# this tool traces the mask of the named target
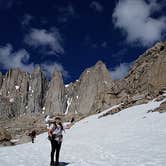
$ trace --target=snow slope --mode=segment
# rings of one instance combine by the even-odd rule
[[[161,102],[152,101],[147,104],[140,105],[131,107],[111,116],[107,116],[98,120],[99,114],[84,119],[75,125],[64,134],[64,140],[61,151],[60,157],[61,165],[76,166],[166,166],[166,113],[161,114],[157,112],[151,113],[146,112],[159,106]],[[49,142],[47,139],[47,134],[45,133],[37,137],[35,144],[30,143],[9,147],[4,147],[0,148],[0,166],[48,166],[50,161],[50,147]]]

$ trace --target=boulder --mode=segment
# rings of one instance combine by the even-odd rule
[[[165,113],[166,111],[166,101],[160,104],[160,107],[159,107],[152,111],[154,112]]]
[[[12,139],[11,135],[6,129],[2,128],[0,130],[0,143],[7,141],[10,141]]]

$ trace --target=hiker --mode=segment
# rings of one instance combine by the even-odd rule
[[[55,117],[50,126],[48,132],[48,137],[51,143],[51,159],[50,166],[59,166],[59,155],[60,151],[63,138],[62,132],[66,129],[70,129],[72,125],[72,123],[62,124],[61,118],[59,117]],[[54,159],[55,149],[56,151],[56,160],[54,163]]]
[[[70,122],[73,123],[74,123],[75,120],[73,116]]]
[[[36,131],[34,130],[30,133],[29,134],[29,135],[31,138],[32,143],[34,143],[34,140],[36,136]]]

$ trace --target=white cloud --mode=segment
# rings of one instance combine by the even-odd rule
[[[103,7],[100,3],[96,1],[92,1],[92,3],[90,5],[91,8],[98,12],[102,12],[103,11]]]
[[[110,71],[111,77],[113,80],[116,80],[124,78],[127,74],[130,68],[130,64],[128,63],[121,63],[120,65],[116,67],[112,70]]]
[[[19,68],[24,71],[32,73],[31,72],[34,70],[35,66],[41,66],[42,69],[48,77],[52,77],[51,76],[52,73],[55,68],[61,72],[64,77],[64,78],[68,78],[69,76],[68,72],[67,72],[61,64],[56,62],[50,62],[52,63],[44,62],[39,64],[29,63],[30,56],[28,52],[24,49],[21,49],[15,52],[14,53],[13,48],[11,44],[7,44],[6,46],[0,46],[0,69],[5,69],[7,70],[13,68]]]
[[[30,57],[28,53],[25,49],[17,50],[19,51],[13,52],[13,50],[12,45],[8,44],[5,46],[0,46],[0,64],[1,68],[5,69],[16,68],[20,68],[25,71],[30,72],[34,69],[34,64],[32,63],[28,64],[29,58]]]
[[[63,54],[64,52],[64,50],[62,46],[62,41],[63,41],[61,36],[59,32],[56,28],[54,28],[49,31],[45,29],[31,29],[29,34],[26,35],[24,41],[27,44],[36,48],[42,48],[46,50],[44,53],[51,54]]]
[[[164,31],[165,33],[166,31],[166,16],[161,16],[157,18],[153,18],[152,15],[153,14],[158,11],[162,8],[161,4],[158,4],[156,0],[152,0],[148,3],[143,0],[120,0],[117,4],[115,9],[113,15],[112,15],[114,22],[116,28],[120,28],[126,35],[128,44],[129,43],[138,42],[144,46],[148,46],[152,44],[156,41],[162,39]]]

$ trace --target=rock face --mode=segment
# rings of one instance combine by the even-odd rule
[[[66,105],[65,94],[65,88],[62,77],[61,73],[57,70],[55,70],[52,76],[52,78],[49,84],[49,87],[47,92],[46,97],[44,108],[47,111],[45,112],[49,112],[59,114],[63,114],[65,110]]]
[[[48,82],[45,77],[43,73],[41,71],[40,67],[37,67],[32,73],[29,80],[28,91],[28,101],[26,107],[27,112],[41,112],[41,108],[43,108],[44,104],[45,97],[46,91],[48,87]]]
[[[166,42],[158,43],[155,46],[148,50],[136,60],[128,74],[124,79],[113,81],[108,70],[103,62],[99,61],[92,67],[87,69],[83,72],[78,80],[66,86],[64,86],[62,75],[58,70],[55,70],[50,81],[46,80],[44,75],[38,66],[31,74],[17,69],[11,69],[4,75],[0,74],[0,129],[3,126],[7,126],[6,130],[0,131],[0,143],[4,141],[9,141],[13,136],[19,138],[24,135],[32,129],[36,129],[37,133],[40,133],[45,130],[45,126],[43,126],[43,117],[47,114],[54,114],[62,115],[62,117],[68,119],[73,116],[77,119],[80,119],[91,114],[102,111],[114,105],[119,104],[119,108],[113,109],[102,115],[103,116],[111,115],[120,111],[125,108],[132,106],[132,105],[145,103],[157,96],[158,96],[157,100],[159,101],[165,98],[166,88]],[[166,112],[166,103],[165,102],[155,111]],[[10,131],[9,135],[6,131]],[[8,127],[7,124],[11,124]]]
[[[68,99],[67,100],[67,105],[66,114],[68,113],[72,113],[87,114],[93,111],[95,111],[96,113],[97,110],[102,108],[105,103],[106,105],[106,101],[103,101],[103,104],[101,100],[103,100],[102,95],[103,94],[105,94],[105,91],[110,91],[110,90],[113,85],[113,81],[112,81],[109,73],[105,65],[100,60],[94,67],[86,69],[82,74],[80,77],[81,78],[74,83],[75,84],[70,85],[67,88],[67,93],[66,95]]]
[[[6,130],[2,128],[0,130],[0,143],[7,141],[10,141],[11,139],[12,138],[10,133]]]
[[[22,114],[30,113],[33,112],[37,112],[41,111],[41,108],[43,104],[43,96],[45,95],[45,91],[47,84],[43,74],[37,69],[30,75],[29,73],[23,72],[18,69],[12,69],[8,71],[3,79],[2,85],[0,91],[0,117],[7,117],[11,118],[14,117],[19,116]]]
[[[3,78],[1,71],[0,74],[0,89],[1,89]]]
[[[1,96],[1,100],[6,109],[2,108],[1,109],[1,115],[6,116],[12,117],[20,115],[22,113],[24,113],[24,107],[26,103],[27,95],[28,81],[28,77],[29,77],[28,73],[23,72],[18,69],[10,69],[6,74],[3,80],[3,82],[0,91]],[[7,106],[8,108],[6,108]],[[5,110],[7,109],[7,111]]]
[[[128,76],[123,80],[121,84],[120,84],[122,88],[127,89],[129,94],[142,94],[153,95],[151,96],[158,94],[159,90],[166,86],[166,42],[163,43],[157,43],[155,46],[148,50],[142,55],[137,59],[132,68],[129,72]]]
[[[47,113],[49,112],[54,114],[69,115],[75,114],[80,115],[90,115],[88,114],[99,112],[115,104],[123,103],[125,107],[132,105],[146,102],[154,97],[161,92],[161,89],[166,88],[166,42],[158,43],[155,46],[148,50],[136,60],[128,74],[124,79],[115,81],[112,80],[109,72],[104,63],[100,61],[96,63],[93,67],[89,68],[84,71],[76,82],[72,83],[65,87],[61,73],[55,70],[49,83],[38,66],[31,74],[23,72],[18,69],[10,69],[4,77],[0,72],[0,117],[16,117],[22,114],[37,113]]]
[[[164,102],[161,104],[160,103],[160,107],[159,107],[154,110],[153,111],[153,112],[157,112],[155,111],[162,113],[166,112],[166,101]]]

